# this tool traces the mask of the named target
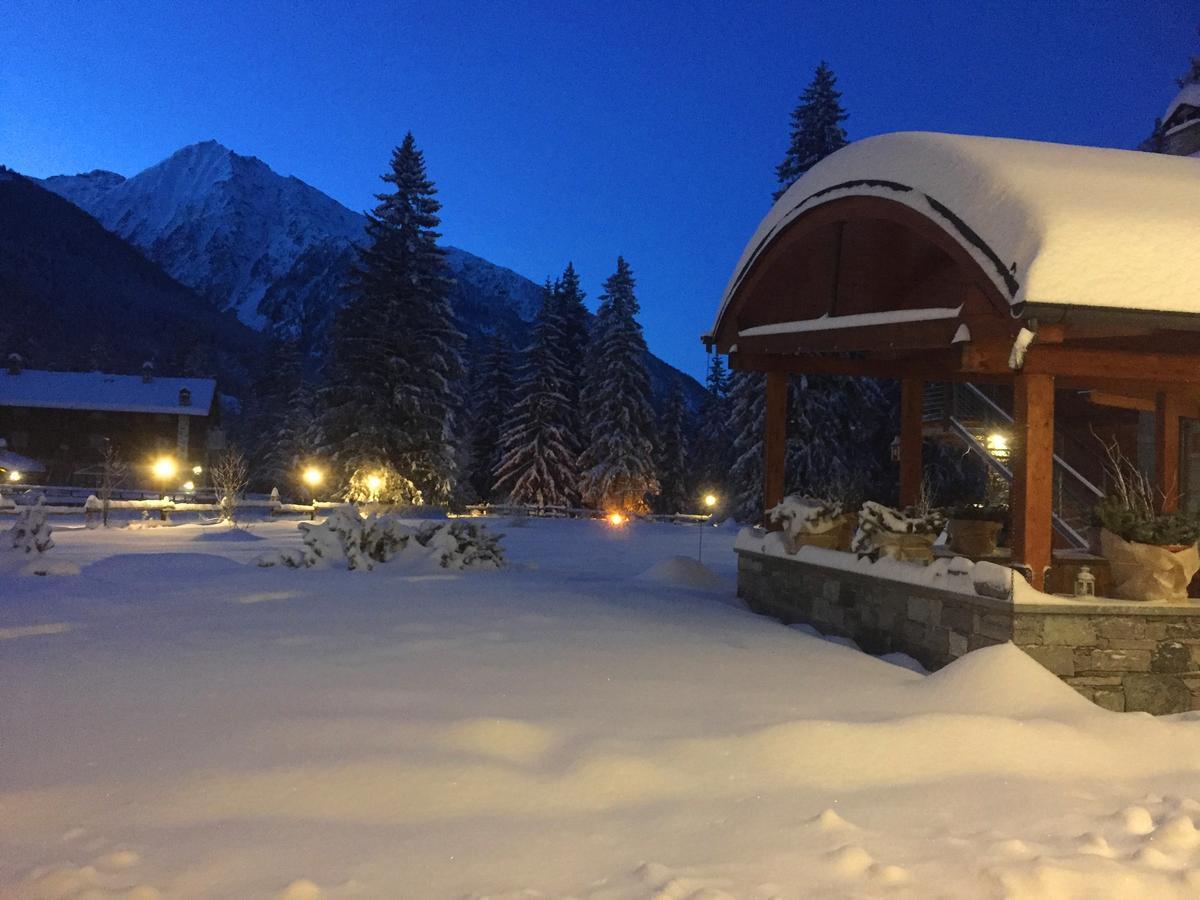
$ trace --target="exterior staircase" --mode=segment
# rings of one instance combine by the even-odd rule
[[[1011,486],[1013,476],[1009,458],[1013,429],[1013,416],[984,390],[970,383],[927,383],[923,399],[923,420],[925,435],[958,442],[985,462],[993,476]],[[1056,453],[1054,457],[1054,502],[1053,525],[1056,532],[1069,546],[1080,549],[1088,548],[1087,534],[1095,504],[1103,497],[1103,491]]]

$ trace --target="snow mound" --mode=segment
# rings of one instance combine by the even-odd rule
[[[70,561],[54,559],[48,559],[41,557],[30,561],[20,569],[20,574],[26,576],[78,576],[81,571],[78,565]]]
[[[723,587],[725,583],[721,577],[697,560],[684,556],[674,556],[657,563],[639,575],[638,579],[667,585],[692,588],[713,589]]]
[[[978,712],[1019,718],[1038,717],[1060,712],[1103,712],[1012,643],[977,649],[915,683],[925,698],[944,711]]]
[[[208,527],[201,530],[192,540],[204,542],[210,541],[231,542],[247,542],[264,540],[262,536],[253,533],[245,528],[229,527]]]

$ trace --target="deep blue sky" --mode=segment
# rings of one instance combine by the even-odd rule
[[[851,139],[894,130],[923,129],[1126,147],[1137,145],[1174,94],[1174,79],[1199,50],[1200,5],[1182,0],[898,3],[523,2],[455,3],[151,2],[9,2],[0,16],[0,162],[36,177],[105,168],[132,175],[186,144],[212,138],[318,187],[354,209],[368,208],[391,149],[411,128],[439,188],[446,240],[540,281],[573,259],[592,303],[620,253],[635,267],[648,342],[664,358],[699,376],[705,366],[698,335],[708,326],[731,267],[767,207],[787,138],[789,113],[822,57],[838,73]]]

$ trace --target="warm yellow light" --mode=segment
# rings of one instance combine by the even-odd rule
[[[706,507],[711,508],[715,506],[717,502],[717,498],[714,494],[709,493],[704,496],[703,501]]]
[[[377,494],[383,485],[383,480],[378,474],[371,474],[367,476],[366,483],[369,490],[372,494]]]
[[[316,467],[310,466],[305,469],[302,475],[304,483],[311,488],[315,488],[321,484],[323,480],[323,472]]]
[[[1001,433],[993,433],[988,436],[986,440],[987,449],[992,452],[1005,452],[1009,449],[1007,436]]]
[[[152,469],[153,473],[156,478],[164,481],[172,478],[176,475],[178,467],[176,461],[169,457],[161,457],[154,462]]]
[[[203,468],[198,465],[192,468],[192,474],[198,476],[203,473]]]
[[[608,515],[607,520],[612,527],[620,527],[625,523],[626,519],[620,512],[616,512],[614,511]]]
[[[22,473],[16,470],[11,470],[8,474],[8,480],[12,482],[19,482],[22,477]]]
[[[182,488],[185,491],[194,491],[195,487],[194,481],[188,481],[183,483]]]

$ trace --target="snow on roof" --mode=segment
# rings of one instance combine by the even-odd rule
[[[777,201],[749,241],[726,288],[717,321],[754,260],[794,218],[826,202],[849,196],[878,196],[906,204],[936,222],[971,254],[1012,304],[1023,302],[1200,314],[1200,171],[1200,161],[1186,157],[1019,140],[904,131],[851,143],[814,166]]]
[[[196,416],[208,416],[215,393],[215,379],[201,378],[155,377],[145,383],[141,375],[116,375],[97,372],[67,372],[25,369],[14,375],[0,370],[0,406],[51,408],[149,413],[166,413]],[[185,388],[190,391],[190,405],[180,405],[180,391]]]
[[[1167,122],[1180,106],[1187,105],[1200,109],[1200,82],[1190,82],[1185,84],[1173,100],[1162,117],[1162,122]]]
[[[5,446],[0,446],[0,470],[9,472],[14,471],[26,473],[41,473],[45,471],[45,467],[42,463],[9,450]]]

